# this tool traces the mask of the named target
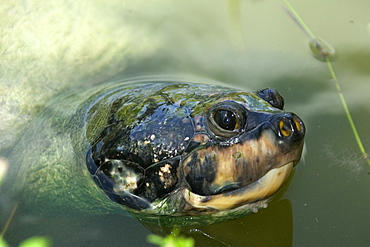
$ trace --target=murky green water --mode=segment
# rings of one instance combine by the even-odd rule
[[[4,126],[1,130],[3,147],[11,147],[11,141],[24,131],[25,125],[14,126],[18,116],[22,116],[26,123],[34,117],[26,111],[40,107],[62,89],[79,84],[87,85],[111,78],[121,78],[154,74],[176,75],[185,78],[199,77],[223,82],[239,88],[256,89],[273,86],[285,97],[286,109],[296,113],[304,120],[307,127],[306,147],[307,151],[303,161],[299,164],[289,187],[265,209],[243,218],[217,224],[183,229],[187,234],[195,239],[198,246],[368,246],[370,239],[369,207],[370,203],[370,178],[367,165],[362,159],[326,64],[315,59],[310,52],[307,37],[282,9],[284,1],[211,1],[157,1],[153,3],[139,2],[132,4],[114,2],[107,4],[97,1],[89,1],[82,12],[77,4],[61,8],[65,3],[55,6],[46,5],[54,14],[68,13],[69,18],[78,20],[63,26],[66,41],[70,46],[53,46],[53,41],[58,33],[43,34],[62,24],[43,22],[41,17],[29,20],[28,25],[44,23],[45,29],[35,29],[35,33],[40,33],[38,42],[28,36],[14,36],[29,41],[28,46],[21,46],[17,55],[11,47],[17,41],[3,39],[1,45],[3,60],[1,64],[1,101]],[[370,112],[368,93],[370,89],[370,2],[365,0],[349,1],[292,1],[290,1],[314,33],[332,45],[336,50],[336,58],[333,66],[365,147],[370,152],[370,133],[368,127]],[[147,246],[146,236],[151,232],[135,219],[117,215],[48,217],[26,214],[18,209],[5,235],[6,239],[14,245],[26,237],[37,235],[52,236],[55,246]],[[36,0],[11,8],[2,2],[1,10],[9,20],[29,7],[31,12],[45,11]],[[0,205],[0,227],[4,225],[12,204],[2,198]],[[18,94],[20,101],[30,99],[37,106],[21,107],[17,104],[9,105]],[[16,32],[18,27],[11,28],[0,24],[2,32]],[[80,38],[72,29],[86,26]],[[81,21],[85,14],[87,22]],[[97,51],[98,45],[104,49]]]

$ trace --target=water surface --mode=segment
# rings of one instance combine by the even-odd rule
[[[5,90],[14,89],[8,98],[21,97],[37,100],[36,95],[40,95],[40,107],[62,89],[83,85],[93,85],[99,81],[155,74],[175,75],[183,78],[194,77],[220,81],[234,87],[254,90],[266,87],[274,87],[285,97],[286,109],[296,113],[304,120],[307,128],[305,161],[298,165],[289,187],[272,202],[267,209],[240,219],[207,226],[189,227],[182,230],[195,239],[198,246],[368,246],[370,238],[369,206],[370,202],[370,178],[367,165],[362,159],[326,64],[315,59],[310,52],[307,37],[282,9],[284,1],[213,1],[160,1],[146,5],[145,1],[130,5],[113,2],[108,6],[98,1],[88,1],[85,14],[72,6],[59,9],[73,19],[85,15],[96,15],[96,20],[86,23],[78,23],[91,31],[91,36],[105,48],[101,51],[91,50],[91,58],[82,47],[94,47],[88,34],[71,47],[60,47],[42,48],[37,61],[23,54],[3,73],[1,96],[5,99]],[[295,1],[291,0],[292,4],[314,33],[332,45],[336,50],[336,56],[333,66],[365,147],[370,153],[370,142],[368,125],[370,113],[368,94],[370,90],[370,46],[369,17],[370,1]],[[4,237],[13,245],[30,236],[37,235],[51,236],[56,246],[147,246],[146,236],[151,232],[136,219],[114,215],[93,215],[42,217],[26,214],[18,210]],[[13,125],[7,125],[19,116],[28,115],[27,122],[33,118],[33,114],[14,113],[6,103],[15,101],[2,100],[5,127],[10,130]],[[3,135],[2,145],[7,146],[21,134],[26,125],[19,124],[14,135]],[[3,200],[1,204],[0,225],[4,225],[11,205]],[[69,70],[55,72],[46,61],[58,61],[51,64]],[[31,2],[29,6],[19,5],[35,12],[40,10]],[[26,63],[34,66],[25,73],[22,69]],[[45,24],[45,30],[59,24]],[[17,77],[17,71],[24,74],[21,88],[21,76]],[[71,23],[66,29],[73,29],[76,23]],[[68,54],[62,58],[52,53]],[[40,38],[46,40],[53,39],[46,35]],[[26,86],[35,81],[34,87]],[[21,7],[10,8],[13,12]],[[34,51],[31,43],[29,50]],[[34,71],[37,67],[41,72]]]

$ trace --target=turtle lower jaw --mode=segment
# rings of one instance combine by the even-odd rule
[[[280,167],[270,170],[262,177],[256,181],[248,185],[238,189],[221,194],[206,196],[204,196],[193,193],[187,189],[183,190],[183,196],[186,202],[191,206],[192,210],[196,210],[207,211],[207,209],[221,211],[230,209],[267,198],[275,193],[287,179],[291,173],[294,164],[291,162]]]

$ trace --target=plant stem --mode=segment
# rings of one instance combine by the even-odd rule
[[[367,162],[370,167],[370,160],[368,155],[366,151],[365,150],[360,137],[358,133],[348,107],[338,81],[335,73],[330,60],[329,56],[326,56],[326,62],[328,66],[331,76],[335,83],[337,92],[339,96],[346,115],[354,135],[360,150],[362,153],[364,158]]]
[[[321,54],[325,59],[326,63],[327,63],[330,74],[335,84],[340,100],[353,133],[359,148],[363,156],[363,157],[370,167],[370,161],[369,157],[364,148],[360,137],[351,115],[343,94],[341,90],[339,82],[337,78],[334,70],[329,56],[330,54],[326,51],[321,43],[304,22],[297,13],[289,2],[286,0],[285,1],[287,8],[284,8],[289,15],[306,34],[311,40],[315,46],[321,53]]]
[[[1,232],[0,237],[2,237],[3,238],[11,222],[18,207],[19,202],[16,202],[13,207],[8,218],[4,227]]]

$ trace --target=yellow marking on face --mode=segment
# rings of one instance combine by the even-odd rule
[[[260,139],[255,139],[236,144],[228,148],[209,147],[209,148],[199,151],[199,158],[203,161],[207,153],[211,153],[211,157],[216,164],[216,173],[213,181],[211,187],[216,189],[231,184],[235,184],[239,183],[243,186],[261,177],[276,164],[285,164],[291,160],[281,160],[286,156],[281,153],[279,149],[275,144],[273,134],[268,132],[261,135]]]
[[[203,144],[209,141],[209,137],[207,135],[203,134],[198,134],[194,136],[193,140],[199,142]]]
[[[249,185],[245,188],[240,189],[232,192],[227,195],[221,194],[210,196],[203,196],[195,194],[190,191],[186,188],[183,192],[184,199],[194,208],[202,209],[211,208],[218,210],[225,210],[236,207],[240,205],[259,200],[265,198],[274,194],[282,185],[287,179],[291,173],[293,165],[293,163],[291,162],[281,167],[270,170],[267,174],[254,183]]]

